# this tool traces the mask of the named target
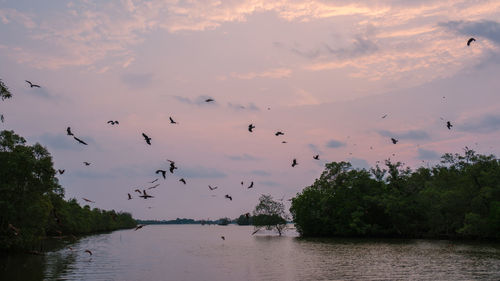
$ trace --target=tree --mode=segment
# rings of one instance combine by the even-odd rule
[[[280,202],[274,201],[271,195],[262,195],[259,199],[259,203],[254,209],[252,219],[252,223],[257,230],[263,227],[269,230],[276,229],[281,237],[283,231],[286,227],[286,222],[287,216],[285,212],[284,204]]]
[[[0,78],[0,98],[3,102],[3,100],[11,98],[12,95],[8,89],[8,88]],[[3,124],[4,121],[4,117],[3,114],[0,114],[0,120]]]

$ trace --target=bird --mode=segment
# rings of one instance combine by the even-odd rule
[[[176,122],[171,118],[173,117],[169,117],[171,125],[172,124],[177,124],[177,122]]]
[[[158,169],[160,170],[158,170],[154,173],[159,174],[160,172],[165,180],[166,178],[166,171],[164,170]]]
[[[131,200],[132,198],[131,194],[129,192],[128,194],[128,200]]]
[[[29,84],[30,88],[35,88],[33,87],[37,88],[39,88],[42,86],[35,84],[34,84],[31,82],[27,80],[24,81],[27,82]]]
[[[71,131],[71,128],[69,127],[67,127],[67,135],[71,136],[75,136],[74,135]]]
[[[82,197],[83,200],[87,202],[94,203],[95,203],[95,202],[86,198]]]
[[[92,252],[89,250],[87,249],[83,252],[85,252],[92,256]]]
[[[154,183],[159,180],[158,178],[154,180],[148,183]]]
[[[142,133],[142,137],[143,136],[145,140],[148,145],[151,145],[151,138],[149,137],[144,133]]]
[[[392,143],[395,144],[400,140],[394,139],[396,138],[391,138]]]
[[[134,192],[136,192],[140,194],[142,193],[139,189],[135,189]]]
[[[58,169],[59,174],[62,174],[60,175],[64,174],[65,170],[64,169],[60,170],[62,169]]]
[[[225,240],[225,237],[223,236],[220,237],[222,238],[220,239]]]
[[[469,45],[474,41],[476,41],[475,38],[470,37],[472,38],[468,39],[467,44],[467,46],[471,46]]]
[[[91,163],[84,161],[83,163],[87,166],[89,166]]]
[[[241,181],[241,185],[245,184],[243,183],[245,182]]]
[[[381,117],[383,119],[385,119],[387,116],[387,114],[386,114]]]
[[[153,189],[159,186],[161,184],[157,184],[153,186],[148,188],[148,190]]]
[[[209,98],[204,101],[208,103],[210,102],[213,102],[215,100],[211,98]]]
[[[217,186],[213,187],[209,185],[208,186],[210,190],[214,190],[218,188]]]
[[[251,123],[248,127],[249,132],[253,132],[253,129],[256,127],[252,124]]]
[[[282,141],[283,144],[286,144],[288,142],[286,141]]]
[[[142,228],[146,225],[139,225],[133,230],[136,231],[137,231],[137,230]]]
[[[117,124],[118,126],[119,122],[118,121],[114,121],[110,120],[111,121],[107,121],[107,123],[113,125]]]
[[[296,167],[294,166],[298,165],[297,160],[294,158],[292,162],[292,167]]]
[[[248,189],[253,188],[254,184],[253,180],[250,185],[247,187]]]
[[[179,168],[175,166],[175,162],[171,160],[167,160],[169,159],[166,160],[170,162],[170,166],[169,170],[172,174],[176,168],[177,169]]]
[[[232,197],[229,195],[227,194],[226,193],[225,198],[230,199],[230,201],[232,201]]]
[[[280,131],[279,131],[275,133],[275,136],[284,135],[284,133]]]
[[[144,199],[150,198],[154,198],[154,196],[152,196],[148,194],[147,194],[145,190],[143,190],[143,195],[138,196]]]
[[[87,143],[80,139],[75,136],[74,135],[74,139],[80,143],[84,145],[89,145]]]
[[[312,159],[319,160],[319,155],[316,155],[312,157],[314,158]]]
[[[453,126],[450,121],[447,121],[446,127],[447,127],[450,131],[452,126],[453,128]]]
[[[186,184],[186,182],[184,178],[182,178],[178,180],[184,184]]]
[[[259,230],[260,232],[260,228],[256,230],[251,234],[253,235],[257,233]]]

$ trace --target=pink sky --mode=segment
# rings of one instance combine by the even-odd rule
[[[486,154],[499,154],[500,120],[500,3],[495,1],[369,1],[250,1],[49,1],[0,1],[0,77],[9,87],[15,97],[0,104],[0,110],[7,118],[0,128],[13,130],[32,143],[39,142],[47,147],[54,157],[55,167],[67,171],[59,177],[68,198],[89,198],[95,201],[94,207],[132,212],[135,218],[172,219],[179,217],[204,218],[234,217],[253,210],[261,194],[270,194],[279,199],[292,197],[320,175],[326,161],[351,161],[355,167],[368,167],[389,157],[413,167],[438,163],[440,155],[447,152],[458,153],[466,146]],[[166,159],[174,159],[179,168],[150,193],[156,198],[126,200],[136,187],[145,188],[156,177],[154,170],[169,168]],[[64,134],[67,126],[71,126],[75,134],[90,143],[85,148]],[[25,79],[42,85],[41,89],[28,89]],[[152,137],[152,146],[147,146],[141,136],[143,132]],[[210,96],[217,101],[211,105],[201,101]],[[252,134],[246,129],[251,122],[257,127]],[[119,120],[119,126],[107,125],[107,120]],[[465,44],[471,36],[477,39],[469,47]],[[300,162],[296,168],[290,167],[294,157]],[[177,181],[180,177],[187,178],[187,186]],[[245,189],[252,180],[256,184],[252,190]],[[168,124],[170,115],[180,124]],[[448,119],[454,126],[450,131],[445,126]],[[400,140],[395,146],[390,141],[390,136]],[[224,200],[224,194],[231,194],[233,201]],[[284,136],[273,136],[277,130],[285,132]],[[208,184],[220,188],[209,192]],[[319,153],[321,161],[311,159]],[[92,162],[87,168],[82,161]]]

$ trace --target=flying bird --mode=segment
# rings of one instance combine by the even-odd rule
[[[254,184],[253,180],[250,185],[247,187],[248,189],[253,188]]]
[[[210,102],[213,102],[215,100],[211,98],[209,98],[204,101],[208,103]]]
[[[143,136],[145,140],[148,145],[151,145],[151,138],[149,137],[144,133],[142,133],[142,137]]]
[[[58,169],[59,174],[62,174],[60,175],[64,174],[65,170],[64,169],[60,170],[62,169]]]
[[[148,190],[153,189],[159,186],[161,184],[157,184],[153,186],[148,188]]]
[[[167,161],[168,161],[170,162],[170,166],[169,170],[172,174],[176,168],[177,169],[179,168],[175,166],[175,162],[167,159]]]
[[[161,169],[157,170],[155,173],[157,174],[161,173],[164,179],[166,179],[166,171],[164,170],[159,170]]]
[[[222,238],[220,239],[225,240],[225,237],[223,236],[220,237]]]
[[[283,145],[284,144],[288,143],[286,141],[282,141]]]
[[[67,135],[71,136],[75,136],[74,135],[71,131],[71,128],[69,127],[67,127]]]
[[[280,131],[279,131],[275,133],[275,136],[284,135],[284,133]]]
[[[89,145],[87,143],[80,139],[75,136],[74,135],[74,139],[80,143],[84,145]]]
[[[115,125],[116,124],[117,125],[120,123],[117,121],[109,120],[111,121],[107,121],[108,124]]]
[[[95,202],[86,198],[84,198],[82,197],[83,200],[87,202],[94,203],[95,203]]]
[[[467,46],[471,46],[469,45],[474,41],[476,41],[475,38],[470,37],[472,38],[468,39],[467,44]]]
[[[294,166],[298,165],[297,160],[294,158],[292,162],[292,167],[296,167]]]
[[[186,182],[184,178],[182,178],[178,180],[184,184],[186,184]]]
[[[249,132],[253,132],[253,129],[256,127],[252,124],[251,123],[248,127]]]
[[[134,192],[136,192],[140,194],[142,193],[139,189],[135,189]]]
[[[159,180],[158,178],[154,180],[148,183],[154,183]]]
[[[146,193],[146,190],[143,190],[143,195],[138,196],[144,199],[150,198],[154,198],[154,196],[152,196]]]
[[[447,127],[450,131],[452,126],[453,128],[453,126],[450,121],[447,121],[446,127]]]
[[[172,124],[177,124],[177,122],[176,122],[171,118],[173,117],[169,117],[171,125]]]
[[[142,228],[146,225],[139,225],[133,230],[136,231],[137,231],[137,230]]]
[[[131,194],[129,192],[128,194],[128,200],[131,200],[132,198]]]
[[[232,197],[229,195],[227,194],[226,193],[225,198],[230,199],[230,201],[232,201]]]
[[[394,139],[396,138],[391,138],[392,143],[395,144],[400,140]]]
[[[92,256],[92,252],[89,250],[87,249],[83,252],[85,252]]]
[[[245,184],[243,183],[245,182],[241,181],[241,185]]]
[[[208,186],[210,190],[214,190],[218,188],[217,186],[213,187],[209,185]]]
[[[312,157],[314,158],[312,159],[319,160],[319,155],[316,155]]]
[[[381,117],[383,119],[384,119],[389,115],[386,114]]]
[[[35,88],[33,87],[37,88],[39,88],[42,86],[35,84],[34,84],[31,82],[27,80],[24,81],[27,82],[29,84],[30,88]]]
[[[87,166],[88,166],[92,163],[86,162],[84,161],[83,163]]]

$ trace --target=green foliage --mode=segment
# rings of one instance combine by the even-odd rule
[[[236,223],[239,225],[252,225],[253,219],[253,217],[249,215],[243,214],[236,219]]]
[[[45,148],[38,144],[31,146],[26,145],[26,140],[11,131],[0,131],[0,195],[0,249],[4,250],[13,249],[30,249],[36,246],[42,238],[48,235],[56,235],[79,234],[101,231],[107,231],[115,229],[136,226],[130,214],[124,213],[117,214],[113,211],[105,211],[97,209],[90,210],[89,206],[80,207],[75,199],[67,201],[63,200],[64,190],[58,183],[50,154]]]
[[[12,97],[12,95],[9,90],[8,88],[0,78],[0,98],[2,101],[6,99],[8,99]],[[3,114],[0,114],[0,122],[4,123],[4,118]]]
[[[253,210],[252,223],[255,228],[261,228],[263,227],[269,230],[274,229],[281,235],[286,226],[286,220],[287,216],[285,212],[284,204],[280,202],[274,201],[271,195],[262,195],[259,199],[259,204],[255,208],[254,212]]]
[[[493,156],[478,155],[473,151],[466,148],[464,154],[445,154],[440,165],[430,168],[420,168],[414,171],[408,168],[404,168],[402,164],[386,161],[384,170],[377,166],[369,171],[353,169],[349,163],[343,162],[326,164],[325,170],[312,186],[307,187],[292,200],[291,212],[297,229],[302,236],[392,236],[403,237],[500,238],[500,161]]]

